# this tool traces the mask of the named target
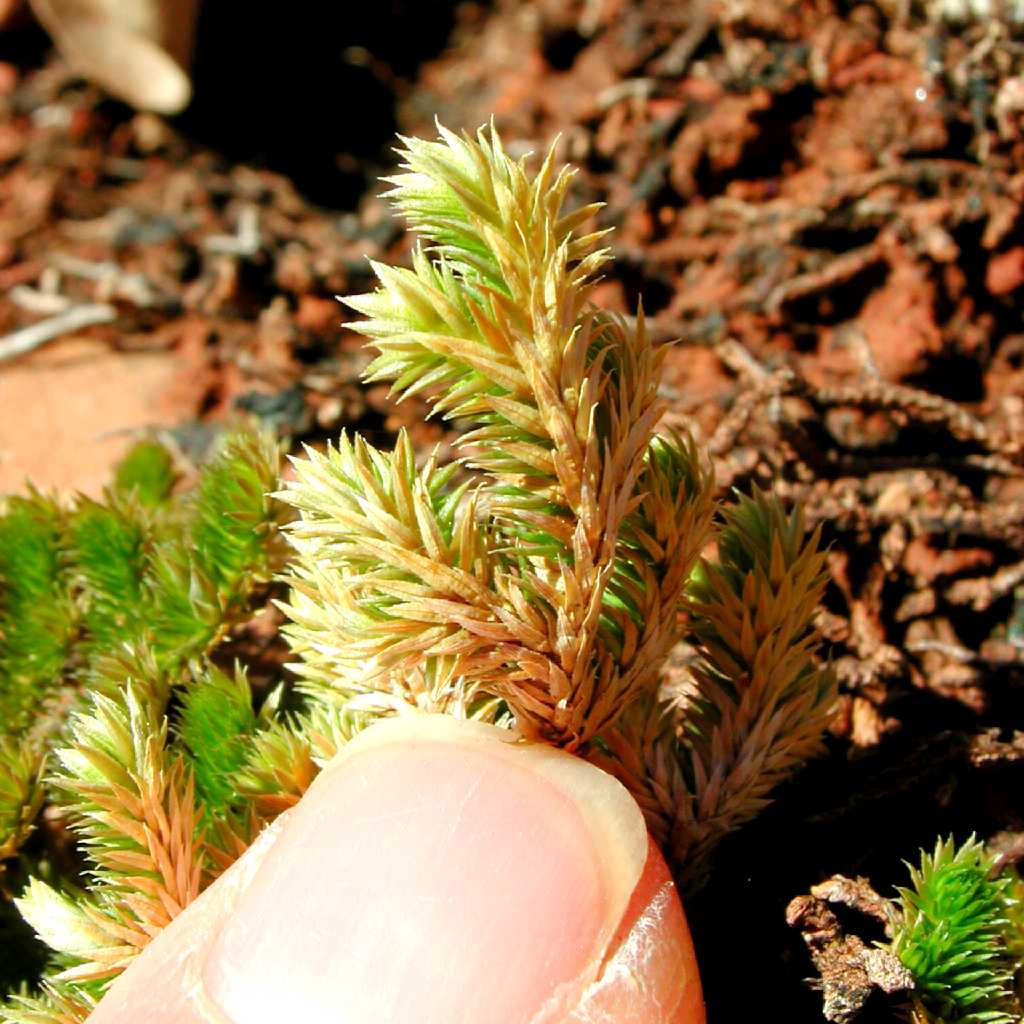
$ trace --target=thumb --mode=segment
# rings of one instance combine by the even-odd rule
[[[165,930],[112,986],[90,1018],[90,1024],[122,1024],[143,1020],[154,1023],[276,1024],[282,1019],[353,1024],[703,1024],[704,1014],[693,950],[677,894],[634,801],[612,776],[577,758],[541,744],[511,742],[507,730],[441,716],[413,715],[378,723],[359,736],[322,772],[298,806],[267,829],[244,856]]]

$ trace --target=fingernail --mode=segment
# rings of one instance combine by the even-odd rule
[[[513,742],[505,729],[445,717],[416,715],[378,723],[351,743],[311,786],[210,949],[201,973],[207,997],[234,1024],[277,1024],[281,1019],[358,1024],[536,1024],[564,1021],[604,986],[627,911],[640,909],[632,898],[649,862],[648,838],[639,809],[618,781],[580,759],[543,745]]]

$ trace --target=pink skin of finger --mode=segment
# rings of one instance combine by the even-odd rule
[[[545,745],[511,741],[508,731],[442,716],[411,715],[378,723],[351,742],[323,771],[298,806],[267,829],[243,858],[163,931],[106,993],[89,1023],[263,1024],[289,1018],[319,1024],[705,1024],[694,950],[675,888],[634,801],[615,779],[585,761]]]

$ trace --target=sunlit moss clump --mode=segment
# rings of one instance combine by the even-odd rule
[[[278,523],[281,513],[266,496],[278,478],[278,450],[270,439],[248,430],[227,435],[200,471],[195,485],[174,496],[175,474],[170,454],[157,442],[143,441],[130,451],[101,502],[82,497],[65,505],[38,493],[9,498],[0,508],[0,868],[27,841],[43,799],[43,760],[66,726],[69,709],[85,707],[94,692],[117,700],[129,675],[145,681],[156,707],[185,675],[188,662],[211,652],[234,624],[249,614],[253,592],[268,581],[281,561]]]

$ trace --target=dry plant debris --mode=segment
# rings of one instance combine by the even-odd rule
[[[853,880],[837,875],[825,882],[813,887],[809,895],[797,897],[786,908],[786,924],[799,929],[820,977],[823,996],[823,1014],[826,1020],[841,1024],[855,1020],[873,992],[877,990],[889,995],[911,991],[914,987],[914,977],[891,951],[867,944],[856,934],[847,935],[830,904],[841,904],[874,918],[888,929],[892,911],[864,879]]]

